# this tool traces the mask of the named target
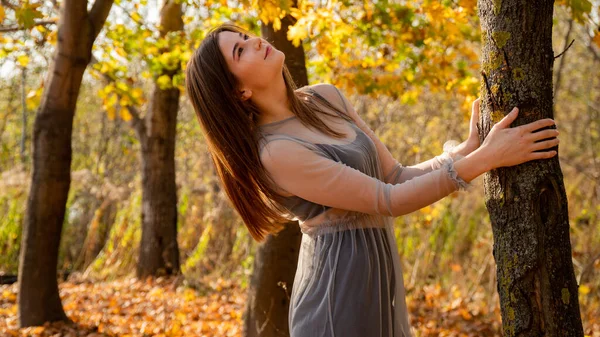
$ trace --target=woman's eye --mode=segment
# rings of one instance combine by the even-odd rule
[[[243,48],[238,48],[238,61],[239,59],[239,58],[243,50]],[[250,37],[248,35],[244,34],[244,40],[246,40]]]

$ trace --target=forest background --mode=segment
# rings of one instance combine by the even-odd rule
[[[184,93],[182,71],[166,76],[164,69],[183,67],[210,28],[230,20],[260,35],[260,22],[270,22],[277,30],[286,14],[297,20],[287,33],[288,38],[305,49],[309,83],[333,82],[350,96],[358,111],[401,163],[408,166],[439,154],[446,139],[464,140],[468,133],[469,107],[480,91],[480,31],[475,0],[354,2],[350,1],[298,2],[295,9],[287,1],[184,1],[183,31],[160,36],[158,27],[160,2],[116,0],[92,50],[93,59],[85,74],[73,126],[72,180],[62,235],[58,267],[64,281],[60,286],[65,310],[71,319],[102,334],[228,335],[240,334],[245,297],[257,247],[220,189],[198,122],[186,96],[181,96],[176,129],[177,230],[182,276],[145,282],[134,279],[140,239],[141,175],[140,142],[131,123],[147,109],[154,83],[163,89],[178,88]],[[422,210],[396,219],[396,236],[403,267],[412,322],[422,336],[500,335],[501,328],[489,216],[484,205],[482,180],[478,178],[472,191],[458,193]],[[600,1],[562,0],[556,2],[554,17],[554,52],[561,55],[554,65],[555,117],[561,132],[560,160],[568,196],[574,266],[585,333],[600,337]],[[55,1],[0,1],[0,275],[17,275],[21,234],[31,174],[32,121],[41,98],[45,73],[52,59],[59,5]],[[0,329],[12,334],[50,334],[56,327],[16,330],[16,285],[0,288]],[[145,305],[147,316],[126,315],[135,308],[126,301]]]

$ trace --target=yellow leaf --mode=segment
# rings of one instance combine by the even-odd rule
[[[143,94],[143,90],[140,88],[134,88],[131,93],[133,98],[137,100],[138,99],[142,98]]]
[[[48,36],[47,40],[51,45],[55,45],[57,40],[57,30],[52,30]]]
[[[2,22],[5,17],[5,11],[3,6],[1,4],[0,7],[0,22]]]
[[[118,82],[116,85],[116,89],[120,90],[118,91],[127,92],[128,90],[128,85],[123,82]]]
[[[477,4],[477,1],[475,0],[460,0],[459,3],[459,5],[465,9],[469,14],[474,14],[475,12],[475,8]]]
[[[273,23],[273,27],[275,31],[279,31],[281,28],[281,20],[278,18],[274,18]]]
[[[40,334],[45,331],[45,327],[41,326],[38,326],[31,330],[32,333],[35,334]]]
[[[141,21],[141,17],[137,12],[133,12],[131,16],[134,21],[136,22],[140,22]]]
[[[119,55],[123,57],[127,57],[127,54],[123,48],[118,47],[114,49],[117,53]]]
[[[26,67],[28,65],[29,61],[29,57],[26,55],[22,55],[17,58],[17,62],[23,67]]]
[[[124,107],[130,105],[132,103],[129,97],[127,96],[122,96],[120,100],[120,105]]]
[[[160,89],[162,90],[166,90],[170,88],[171,88],[172,82],[171,78],[167,75],[163,75],[159,77],[156,82]]]
[[[472,316],[467,310],[463,309],[459,309],[459,311],[461,315],[463,318],[463,319],[467,320],[471,320],[472,318]]]
[[[590,293],[590,288],[586,285],[580,285],[579,288],[579,293],[583,295],[588,295],[586,294]]]
[[[106,108],[106,110],[109,120],[111,120],[111,121],[115,119],[115,110],[114,106],[111,105]]]
[[[288,28],[287,37],[288,40],[292,41],[292,42],[297,48],[300,44],[302,39],[306,38],[308,34],[308,32],[306,28],[297,24]]]
[[[9,291],[5,290],[6,291],[3,291],[2,297],[7,300],[11,302],[16,300],[16,295],[13,293]]]

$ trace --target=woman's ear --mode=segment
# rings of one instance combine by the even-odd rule
[[[245,101],[249,99],[252,95],[252,91],[250,90],[244,90],[242,91],[241,92],[241,97],[242,101]]]

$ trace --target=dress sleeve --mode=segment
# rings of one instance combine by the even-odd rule
[[[451,159],[447,150],[441,155],[415,165],[409,166],[404,166],[395,159],[388,149],[373,131],[359,115],[344,95],[334,85],[320,85],[323,86],[329,86],[336,91],[344,111],[352,118],[355,123],[364,133],[368,135],[376,147],[378,156],[383,172],[384,182],[389,183],[402,183],[414,178],[441,168],[444,164],[448,163]]]
[[[335,208],[371,214],[377,214],[389,216],[398,216],[412,212],[431,204],[457,190],[459,186],[456,180],[456,173],[451,162],[447,164],[440,170],[436,170],[399,184],[392,184],[383,182],[346,165],[330,159],[316,152],[305,145],[286,139],[279,139],[271,141],[264,146],[261,153],[261,162],[269,175],[278,188],[282,189],[289,193],[311,202]]]

